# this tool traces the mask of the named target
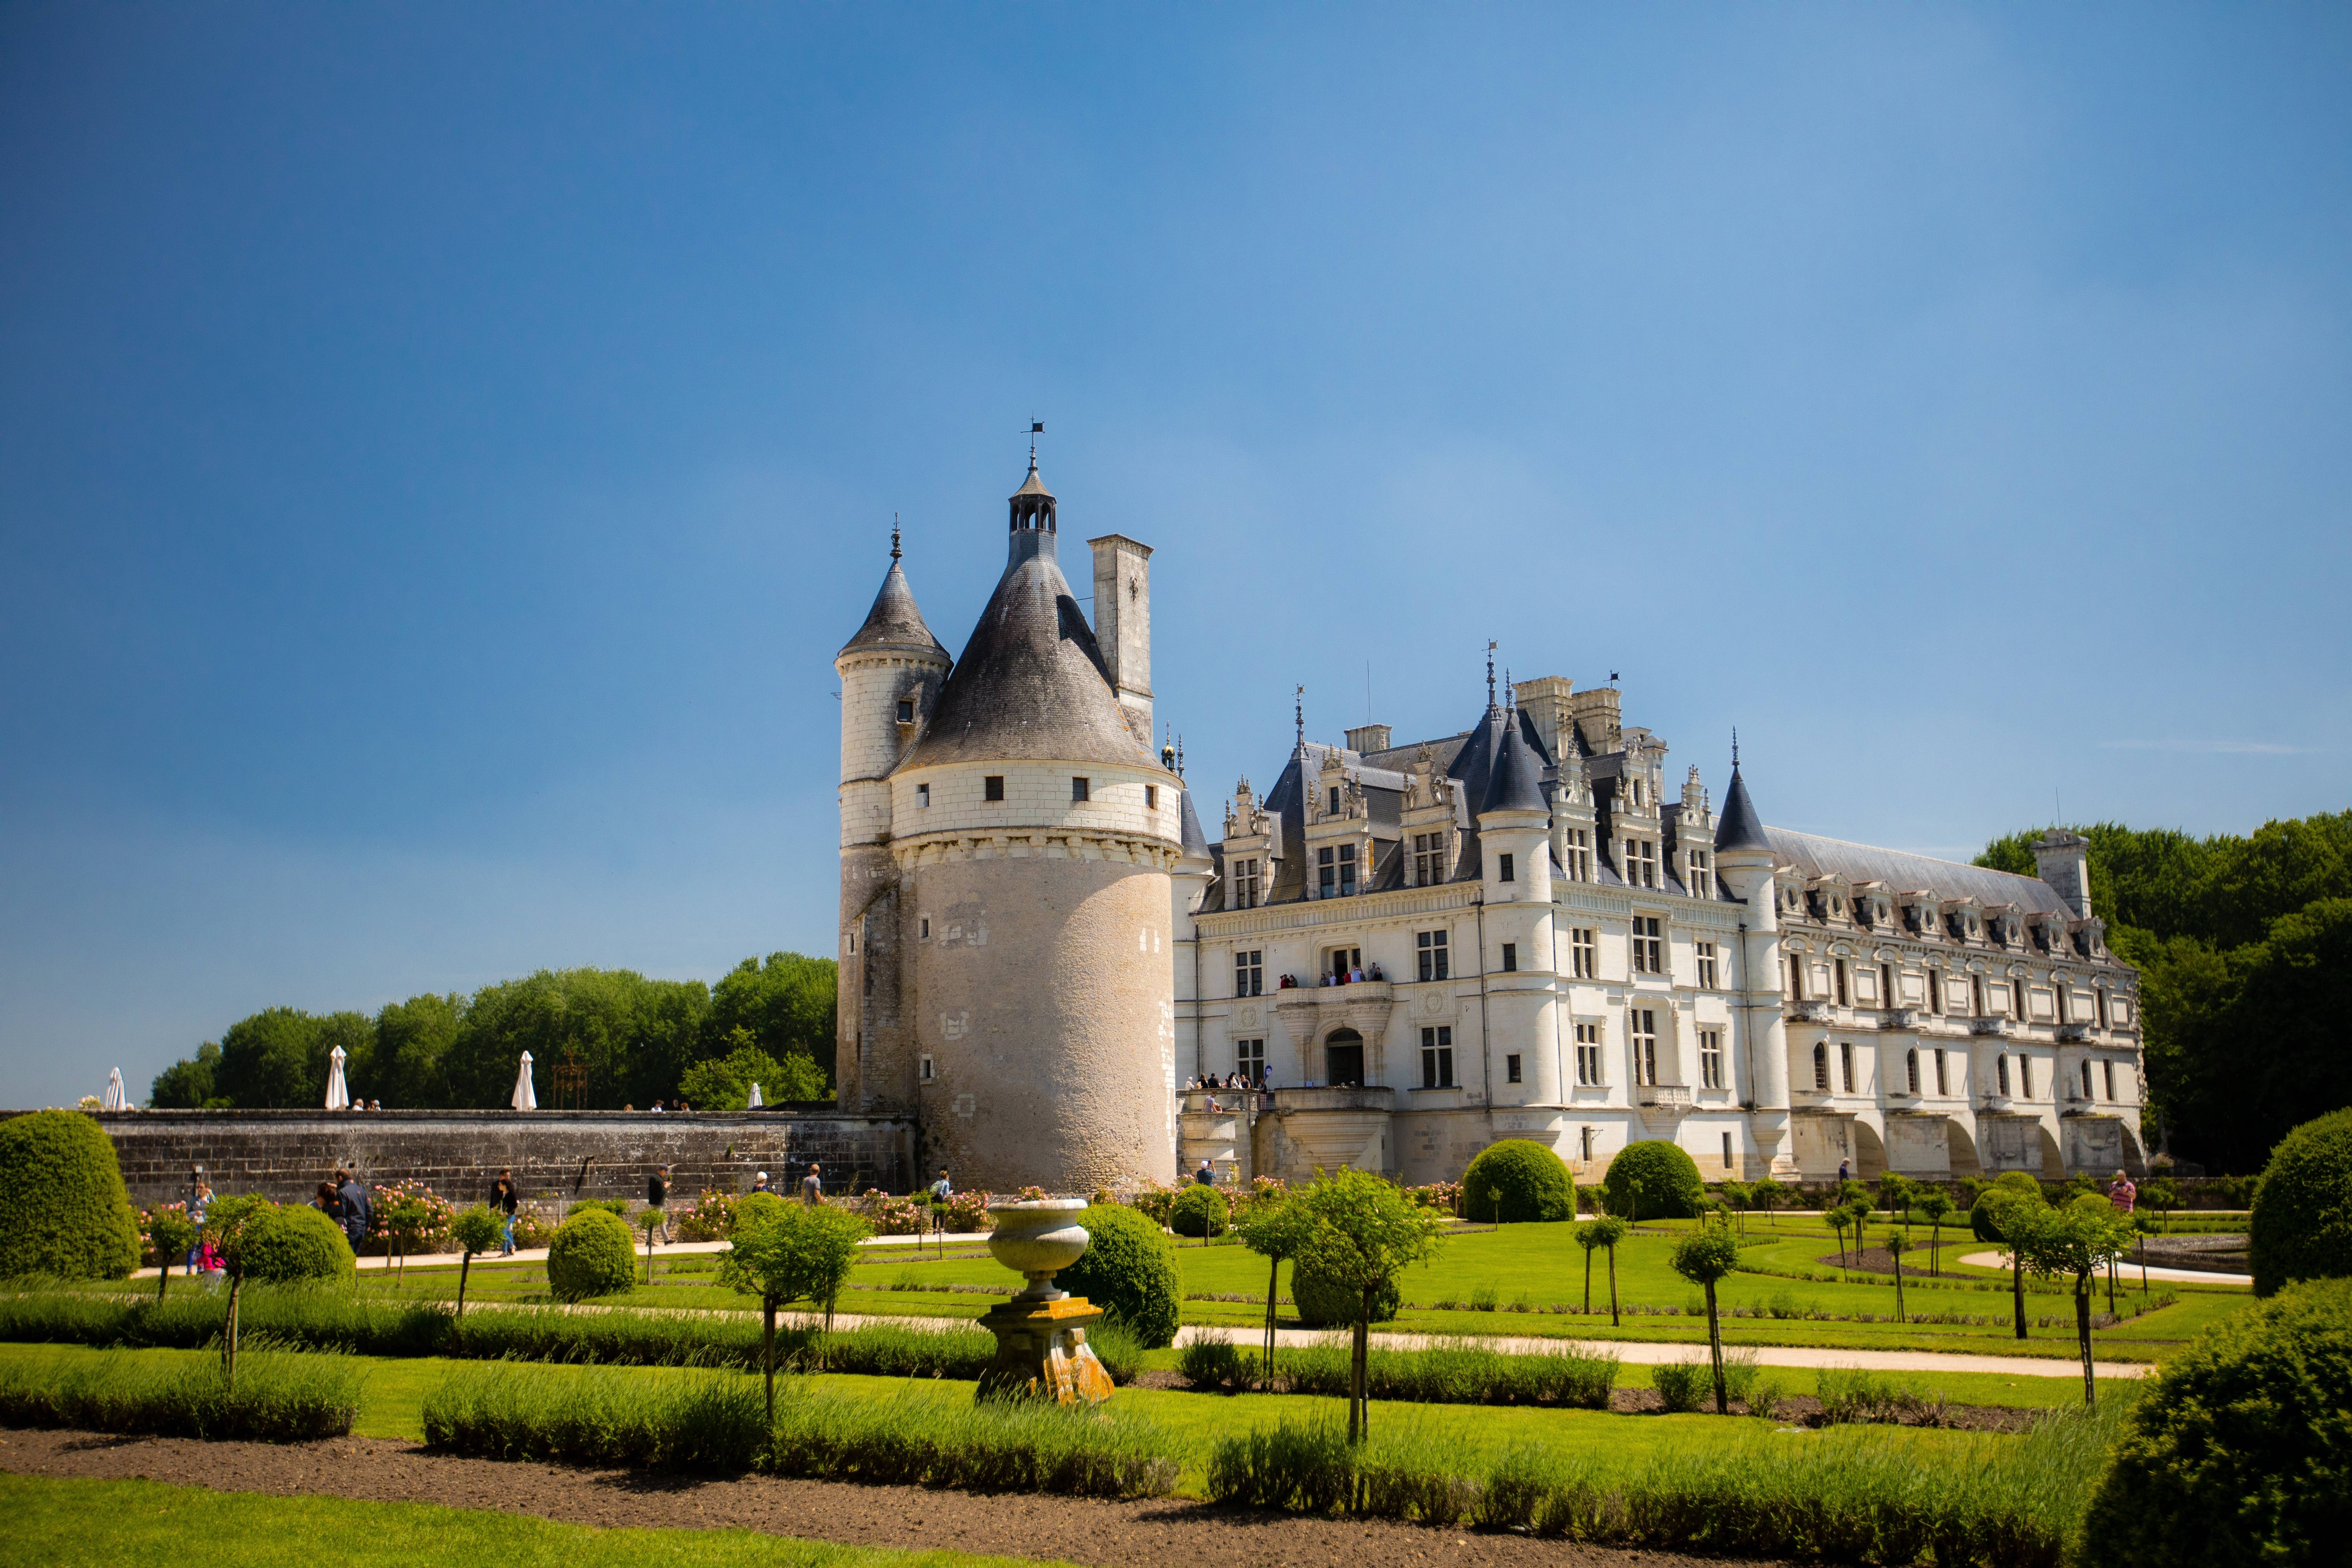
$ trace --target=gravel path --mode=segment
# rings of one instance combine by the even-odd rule
[[[2177,1268],[2150,1265],[2144,1270],[2148,1280],[2252,1286],[2252,1275]],[[2009,1265],[2009,1254],[2000,1251],[1982,1251],[1967,1255],[1958,1259],[1961,1263],[1976,1267],[2006,1268]],[[2136,1279],[2143,1272],[2137,1263],[2119,1264],[2118,1279]]]
[[[856,1545],[1044,1558],[1112,1568],[1430,1568],[1431,1564],[1488,1568],[1737,1568],[1730,1562],[1398,1523],[1230,1511],[1177,1499],[1121,1502],[749,1477],[714,1479],[438,1456],[402,1443],[352,1437],[297,1445],[119,1437],[70,1432],[0,1429],[0,1468],[24,1475],[146,1479],[220,1490],[421,1502],[521,1513],[598,1527],[737,1528]]]

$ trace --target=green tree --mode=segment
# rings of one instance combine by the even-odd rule
[[[150,1215],[149,1240],[157,1257],[159,1282],[158,1301],[165,1298],[174,1262],[184,1259],[189,1250],[196,1244],[198,1230],[183,1209],[163,1205]]]
[[[758,1209],[753,1223],[745,1224],[740,1213],[728,1250],[720,1255],[719,1279],[739,1292],[761,1298],[763,1325],[762,1358],[769,1422],[774,1422],[774,1341],[776,1313],[780,1305],[805,1298],[824,1310],[826,1331],[831,1331],[835,1300],[853,1266],[857,1247],[872,1230],[865,1220],[848,1211],[824,1205],[780,1205],[774,1209]]]
[[[447,1078],[447,1058],[458,1035],[466,1002],[455,993],[443,995],[425,994],[384,1006],[376,1016],[374,1053],[364,1082],[353,1088],[400,1109],[445,1109],[455,1105]]]
[[[723,1055],[737,1048],[730,1037],[738,1027],[745,1030],[757,1048],[782,1062],[795,1055],[809,1058],[825,1082],[835,1072],[837,970],[835,960],[780,951],[763,960],[745,959],[712,987],[704,1055]],[[816,1093],[791,1098],[822,1099],[822,1088]]]
[[[2087,1203],[2071,1204],[2063,1208],[2037,1207],[2012,1201],[2000,1212],[2010,1246],[2027,1269],[2045,1278],[2071,1278],[2074,1285],[2075,1315],[2086,1405],[2095,1403],[2090,1304],[2093,1281],[2130,1242],[2130,1231],[2120,1216],[2096,1198]]]
[[[584,1103],[591,1108],[644,1107],[673,1094],[683,1069],[698,1058],[710,996],[701,982],[652,981],[632,971],[584,969],[541,971],[520,980],[483,987],[465,1007],[458,1033],[445,1059],[451,1097],[457,1106],[502,1108],[512,1091],[520,1057],[527,1049],[542,1073],[572,1059],[585,1070]]]
[[[1885,1245],[1891,1258],[1896,1299],[1898,1324],[1908,1322],[1904,1296],[1903,1256],[1912,1247],[1909,1239],[1902,1231],[1890,1227]]]
[[[1346,1169],[1318,1179],[1294,1198],[1313,1224],[1301,1257],[1328,1277],[1344,1279],[1360,1294],[1361,1309],[1353,1326],[1348,1440],[1352,1447],[1368,1437],[1369,1415],[1366,1395],[1369,1327],[1376,1297],[1394,1287],[1405,1268],[1432,1258],[1441,1245],[1444,1223],[1435,1214],[1412,1202],[1388,1182],[1366,1172]]]
[[[241,1289],[252,1259],[248,1244],[257,1226],[277,1205],[257,1194],[215,1198],[207,1209],[204,1230],[213,1240],[230,1284],[221,1342],[221,1356],[225,1380],[233,1392],[238,1341]]]
[[[458,1212],[452,1219],[451,1238],[461,1253],[461,1269],[455,1317],[461,1325],[471,1257],[499,1248],[503,1244],[503,1216],[480,1203]]]
[[[1788,1192],[1787,1188],[1771,1177],[1759,1178],[1750,1188],[1755,1205],[1766,1212],[1769,1220],[1776,1224],[1773,1215],[1775,1210]]]
[[[240,1109],[316,1109],[323,1104],[331,1050],[340,1045],[346,1051],[346,1080],[366,1079],[373,1052],[373,1025],[365,1016],[350,1012],[318,1016],[289,1007],[275,1006],[239,1020],[223,1033],[215,1077],[215,1094]]]
[[[1671,1261],[1676,1272],[1705,1289],[1717,1413],[1727,1415],[1727,1399],[1716,1284],[1738,1266],[1738,1246],[1726,1226],[1710,1222],[1679,1240]]]
[[[1939,1247],[1940,1226],[1954,1213],[1955,1205],[1950,1197],[1940,1189],[1930,1188],[1917,1201],[1916,1207],[1929,1221],[1931,1227],[1931,1275],[1939,1273]]]
[[[751,1086],[760,1085],[764,1103],[827,1099],[830,1091],[815,1061],[804,1052],[789,1055],[780,1062],[760,1047],[747,1029],[739,1026],[730,1033],[728,1055],[703,1059],[688,1068],[679,1079],[678,1091],[697,1110],[740,1110],[747,1108]]]
[[[79,1110],[50,1109],[0,1121],[0,1278],[41,1272],[71,1279],[125,1279],[139,1266],[139,1231],[111,1140],[91,1117]]]
[[[1233,1229],[1244,1247],[1269,1261],[1269,1279],[1264,1330],[1264,1384],[1270,1389],[1273,1384],[1276,1342],[1276,1308],[1281,1264],[1297,1257],[1313,1232],[1314,1217],[1305,1207],[1289,1198],[1269,1199],[1252,1204],[1234,1223]]]
[[[433,1222],[433,1211],[417,1193],[406,1187],[398,1186],[380,1190],[383,1195],[374,1205],[374,1215],[398,1256],[395,1291],[404,1289],[404,1260],[418,1238]]]
[[[226,1099],[216,1097],[215,1079],[222,1051],[218,1043],[205,1041],[192,1058],[181,1058],[155,1077],[151,1087],[150,1108],[160,1110],[194,1110],[226,1105]]]
[[[1626,1219],[1605,1214],[1592,1223],[1597,1226],[1598,1245],[1606,1249],[1608,1256],[1607,1267],[1612,1309],[1612,1327],[1622,1327],[1622,1321],[1616,1258],[1617,1246],[1630,1234],[1631,1225]]]

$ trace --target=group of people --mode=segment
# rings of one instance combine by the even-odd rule
[[[1244,1072],[1233,1072],[1223,1075],[1210,1074],[1189,1079],[1184,1087],[1189,1091],[1224,1089],[1247,1089],[1265,1087],[1262,1074],[1256,1078]]]
[[[1385,975],[1380,964],[1376,962],[1369,966],[1354,965],[1318,973],[1317,981],[1318,987],[1328,987],[1359,983],[1384,981]],[[1294,974],[1283,973],[1277,981],[1277,989],[1299,988],[1301,984]]]
[[[373,1204],[363,1185],[359,1182],[355,1167],[347,1164],[337,1167],[332,1179],[319,1182],[312,1205],[322,1212],[342,1230],[356,1256],[373,1222]]]
[[[378,1100],[352,1100],[345,1109],[353,1111],[381,1111],[383,1108]]]

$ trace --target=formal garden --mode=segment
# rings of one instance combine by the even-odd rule
[[[1339,1519],[1754,1557],[1859,1563],[2314,1562],[2347,1522],[2345,1410],[2352,1399],[2352,1112],[2313,1121],[2279,1146],[2247,1220],[2256,1285],[2152,1276],[2132,1258],[2144,1226],[2094,1194],[2008,1178],[1969,1201],[1895,1181],[1797,1211],[1740,1189],[1707,1191],[1672,1145],[1635,1145],[1590,1193],[1537,1145],[1497,1144],[1454,1187],[1412,1190],[1346,1171],[1299,1187],[1099,1194],[1076,1217],[1095,1240],[1055,1280],[1111,1314],[1087,1337],[1118,1389],[1096,1410],[974,1394],[997,1344],[975,1321],[1020,1284],[987,1250],[985,1201],[967,1195],[953,1213],[877,1194],[810,1207],[767,1195],[682,1198],[667,1216],[678,1243],[655,1247],[636,1205],[574,1205],[535,1258],[502,1260],[499,1216],[389,1188],[376,1211],[399,1265],[359,1269],[343,1235],[318,1210],[238,1196],[214,1201],[199,1231],[181,1211],[131,1208],[107,1139],[86,1116],[45,1111],[0,1125],[0,1423],[17,1428],[161,1435],[236,1445],[374,1440],[441,1461],[546,1465],[1107,1500],[1161,1499],[1256,1519]],[[180,1258],[201,1243],[222,1265],[215,1275],[133,1273],[143,1256]],[[712,1537],[710,1562],[748,1545]]]

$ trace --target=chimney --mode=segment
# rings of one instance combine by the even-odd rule
[[[2053,826],[2032,844],[2040,879],[2055,889],[2077,920],[2089,920],[2092,916],[2087,862],[2087,839],[2063,828]]]
[[[1154,729],[1150,670],[1150,607],[1149,569],[1151,548],[1116,532],[1088,541],[1094,558],[1094,632],[1120,703],[1137,733],[1148,743]]]
[[[1385,724],[1369,724],[1348,729],[1345,732],[1348,749],[1360,754],[1384,752],[1391,748],[1391,727]]]

